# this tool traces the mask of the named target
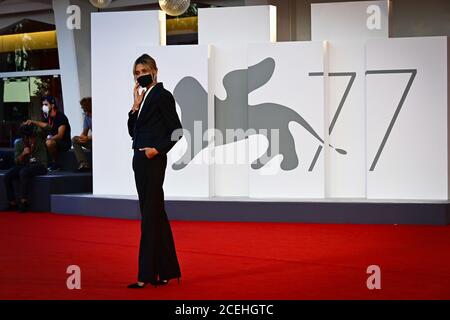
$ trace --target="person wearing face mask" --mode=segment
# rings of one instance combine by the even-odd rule
[[[51,162],[48,168],[49,171],[58,171],[61,167],[58,163],[59,154],[68,151],[71,147],[71,128],[68,119],[58,108],[56,104],[56,99],[52,96],[47,96],[42,98],[42,112],[43,116],[42,121],[29,120],[34,124],[42,128],[49,128],[49,135],[47,136],[46,145],[48,152],[51,158]]]
[[[174,96],[164,88],[162,82],[157,82],[157,68],[155,60],[147,54],[143,54],[134,62],[133,73],[135,81],[134,92],[134,103],[128,114],[128,131],[133,141],[132,146],[134,152],[132,164],[139,201],[141,217],[141,234],[139,252],[137,282],[128,286],[128,288],[138,289],[150,284],[156,286],[168,284],[169,280],[177,278],[179,283],[181,274],[170,224],[164,206],[164,197],[163,184],[167,162],[167,153],[182,136],[182,126],[176,110]]]
[[[83,148],[90,150],[92,150],[92,101],[90,97],[86,97],[80,100],[80,104],[83,111],[84,117],[83,126],[83,130],[80,136],[74,136],[72,139],[73,146],[78,164],[78,168],[73,171],[78,172],[83,172],[91,170],[89,163],[86,158]],[[88,133],[91,132],[91,135]]]

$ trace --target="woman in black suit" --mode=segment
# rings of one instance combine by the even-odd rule
[[[175,101],[172,94],[163,87],[163,83],[157,81],[157,68],[155,60],[145,53],[134,62],[133,73],[136,83],[134,87],[134,104],[128,115],[128,131],[133,140],[133,148],[134,152],[132,165],[138,194],[141,216],[141,236],[140,240],[138,282],[129,285],[128,288],[143,288],[150,283],[155,286],[166,285],[170,279],[181,278],[181,273],[177,257],[171,228],[164,207],[164,198],[163,185],[167,160],[167,153],[182,136],[182,126],[175,107]],[[141,93],[139,87],[143,89]]]

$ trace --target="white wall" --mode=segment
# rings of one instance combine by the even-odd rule
[[[279,153],[261,168],[257,169],[250,168],[249,196],[254,197],[323,198],[325,189],[324,178],[324,162],[325,156],[323,151],[315,160],[318,147],[322,149],[324,145],[304,127],[298,117],[302,117],[323,140],[325,133],[325,108],[325,78],[310,76],[311,72],[324,72],[325,43],[319,42],[285,42],[269,44],[255,44],[249,46],[248,59],[249,68],[268,58],[272,58],[275,64],[273,74],[267,83],[249,94],[249,119],[250,127],[264,126],[264,128],[279,130]],[[252,162],[265,153],[268,147],[268,139],[263,133],[249,137],[250,161]],[[262,78],[261,71],[249,72],[249,81],[256,81]],[[280,165],[284,162],[289,168]],[[274,139],[273,143],[278,143],[278,139]]]
[[[426,38],[403,38],[380,40],[369,40],[366,46],[367,89],[367,136],[368,198],[409,199],[448,199],[448,95],[448,43],[447,37],[428,37]],[[405,91],[413,73],[399,73],[408,70],[417,70],[407,95]],[[398,107],[403,100],[403,105]]]
[[[199,23],[198,30],[199,44],[206,45],[212,45],[214,49],[214,84],[213,93],[217,98],[224,100],[228,97],[223,84],[223,77],[231,71],[247,68],[247,44],[254,42],[270,42],[276,40],[276,8],[272,6],[248,6],[246,7],[209,8],[200,8],[198,14]],[[249,168],[247,139],[215,147],[215,196],[248,196],[248,180]],[[237,106],[234,114],[225,114],[216,108],[215,113],[216,126],[227,121],[243,122],[243,126],[248,126],[246,108],[248,101],[243,101],[241,106]]]
[[[345,149],[348,154],[342,155],[332,152],[327,153],[326,164],[327,171],[326,184],[326,197],[361,198],[366,197],[366,171],[365,160],[366,156],[365,139],[366,128],[365,88],[365,70],[364,41],[356,39],[352,41],[328,41],[328,53],[329,73],[327,91],[327,107],[329,140],[332,145]]]
[[[254,135],[247,139],[204,150],[195,158],[215,158],[216,164],[212,166],[202,163],[196,167],[191,163],[181,171],[172,170],[171,163],[179,158],[187,146],[183,140],[170,152],[165,186],[166,194],[172,196],[247,196],[259,198],[291,197],[296,198],[363,197],[393,199],[448,199],[448,39],[444,37],[399,39],[370,39],[365,35],[346,40],[331,40],[324,51],[322,41],[310,42],[273,43],[273,8],[269,6],[199,9],[199,46],[160,47],[161,42],[158,12],[112,12],[92,15],[92,81],[94,109],[94,194],[132,195],[136,193],[131,165],[131,142],[126,125],[127,115],[132,103],[133,78],[131,72],[133,61],[143,50],[156,57],[160,70],[159,78],[172,93],[182,77],[193,76],[208,93],[208,128],[237,123],[246,128],[255,124],[253,109],[268,103],[281,105],[279,113],[256,115],[256,123],[266,122],[273,129],[283,112],[295,112],[306,120],[325,142],[346,151],[345,156],[329,147],[322,148],[313,171],[309,170],[313,156],[322,145],[293,117],[286,121],[287,132],[294,140],[299,163],[293,170],[279,170],[284,157],[278,155],[261,169],[251,169],[251,163],[264,152],[268,141],[264,136]],[[266,82],[246,96],[253,80],[247,76],[248,69],[267,58],[274,58],[274,72]],[[370,170],[411,74],[394,72],[407,69],[417,73],[374,169]],[[326,134],[351,77],[348,73],[356,76],[331,135]],[[246,156],[242,164],[217,164],[220,160],[237,154]],[[238,81],[239,87],[227,92],[225,86],[230,79]],[[186,117],[181,104],[176,107],[183,121]],[[132,30],[149,30],[147,38]],[[232,78],[237,74],[245,78]],[[238,101],[227,105],[227,101]]]
[[[211,53],[208,46],[198,45],[184,45],[180,46],[151,46],[137,47],[136,56],[146,53],[153,57],[156,61],[158,69],[158,82],[162,82],[165,88],[177,97],[174,90],[181,80],[186,81],[186,77],[191,77],[201,85],[203,92],[194,91],[194,86],[185,90],[181,101],[177,101],[177,111],[185,129],[189,129],[189,112],[198,116],[206,116],[207,121],[206,128],[214,129],[214,106],[209,89],[209,66]],[[180,141],[176,143],[169,153],[164,184],[164,191],[166,196],[179,196],[208,197],[212,194],[210,188],[213,183],[213,167],[211,163],[211,154],[213,146],[204,148],[182,169],[173,169],[172,164],[183,157],[188,147],[186,133]],[[190,132],[191,142],[196,143],[193,139],[202,139],[203,132],[199,132],[200,136],[195,132]],[[188,79],[188,88],[193,83]]]
[[[388,38],[388,1],[382,1],[370,1],[331,3],[311,4],[312,40],[326,40],[328,44],[328,53],[329,75],[327,85],[327,102],[326,106],[329,137],[330,143],[346,150],[348,154],[344,155],[328,151],[326,159],[326,196],[334,198],[366,198],[366,140],[365,75],[365,44],[367,40],[375,38]],[[372,5],[380,8],[379,22],[380,29],[369,30],[367,20],[372,21],[372,10],[367,11]]]
[[[165,35],[161,35],[160,25],[165,23],[165,16],[158,11],[134,11],[124,12],[92,13],[91,18],[91,48],[93,115],[93,194],[102,194],[135,195],[136,191],[131,165],[132,157],[132,143],[127,128],[128,113],[133,103],[133,91],[134,81],[132,73],[133,63],[137,57],[136,48],[143,45],[157,45],[164,43]]]

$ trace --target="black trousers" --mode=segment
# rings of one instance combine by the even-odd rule
[[[139,252],[139,262],[138,281],[145,282],[153,282],[159,279],[171,279],[181,277],[181,273],[177,257],[172,233],[169,221],[164,206],[164,198],[163,185],[168,156],[159,154],[151,159],[147,158],[144,151],[140,151],[135,148],[133,159],[133,168],[138,195],[141,215],[141,234]]]
[[[5,173],[4,180],[7,196],[8,202],[15,201],[15,194],[13,186],[13,180],[19,180],[19,197],[26,199],[28,198],[28,188],[31,180],[34,176],[39,175],[43,175],[47,173],[47,169],[44,165],[40,164],[31,164],[27,165],[15,165]]]

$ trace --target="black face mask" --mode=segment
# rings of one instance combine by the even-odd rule
[[[146,87],[152,83],[153,81],[152,75],[150,74],[146,74],[148,75],[144,75],[137,78],[137,81],[142,88]]]

